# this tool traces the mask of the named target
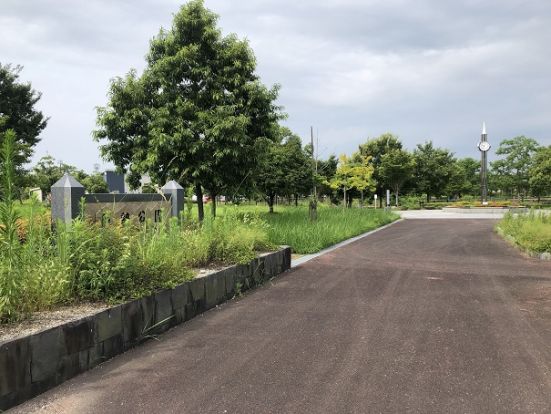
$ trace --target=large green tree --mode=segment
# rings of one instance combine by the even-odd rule
[[[538,197],[538,201],[542,196],[551,194],[551,146],[541,147],[536,153],[531,164],[529,171],[529,179],[530,191],[532,195]]]
[[[529,171],[532,165],[532,160],[534,155],[539,148],[537,141],[531,138],[523,136],[518,136],[511,139],[506,139],[502,141],[496,151],[497,155],[502,156],[502,158],[491,163],[491,167],[495,174],[502,176],[501,180],[504,184],[506,183],[513,188],[517,196],[524,198],[527,194],[530,188],[529,177]]]
[[[202,195],[205,189],[214,199],[223,192],[236,192],[251,179],[259,165],[259,157],[268,141],[275,141],[278,131],[277,121],[282,117],[276,102],[278,87],[266,88],[255,73],[256,64],[254,55],[246,40],[240,40],[235,35],[223,36],[217,26],[217,16],[205,8],[202,0],[192,0],[181,8],[174,18],[170,30],[162,30],[151,42],[145,70],[140,77],[133,70],[124,78],[117,78],[111,83],[108,106],[98,109],[98,128],[95,132],[96,139],[108,141],[101,148],[103,156],[114,163],[120,170],[130,170],[132,183],[137,184],[139,174],[148,173],[158,184],[173,178],[184,185],[194,184],[198,202],[199,220],[203,219]]]
[[[477,195],[480,190],[480,161],[479,161],[469,157],[455,160],[451,166],[450,173],[450,179],[447,186],[446,191],[449,197],[461,197],[465,195]]]
[[[308,153],[302,146],[301,139],[286,128],[281,128],[280,136],[278,141],[269,145],[262,159],[261,167],[256,174],[256,182],[257,188],[265,195],[271,214],[273,211],[274,203],[276,195],[295,196],[302,195],[312,187],[313,178],[312,169],[312,163]]]
[[[376,138],[369,139],[363,144],[359,145],[359,153],[364,157],[370,157],[370,161],[374,168],[373,177],[376,183],[376,192],[379,196],[380,203],[382,204],[383,196],[386,189],[392,185],[384,181],[383,177],[381,175],[380,167],[383,155],[394,150],[401,150],[403,146],[398,137],[390,133],[385,133]]]
[[[434,196],[438,196],[444,194],[452,174],[454,162],[453,154],[445,149],[439,148],[435,148],[431,140],[422,144],[418,144],[413,154],[415,166],[414,173],[417,191],[421,193],[425,193],[428,201]]]
[[[349,157],[344,154],[340,156],[338,166],[335,175],[332,179],[329,184],[333,189],[338,191],[342,190],[343,194],[343,206],[345,208],[351,204],[351,199],[349,196],[351,190],[356,190],[362,194],[362,199],[364,191],[373,191],[375,188],[375,183],[373,179],[374,168],[369,157],[365,157],[360,154],[356,153]]]
[[[329,183],[335,175],[336,173],[339,161],[337,157],[331,154],[328,159],[324,160],[316,160],[317,166],[316,170],[317,172],[317,189],[318,197],[331,197],[333,202],[338,202],[332,197],[334,193]]]
[[[379,170],[379,176],[382,181],[390,186],[394,192],[396,206],[398,206],[398,195],[403,184],[412,177],[415,165],[412,155],[406,151],[401,149],[394,149],[382,155]]]
[[[19,77],[22,67],[18,66],[4,65],[0,64],[0,142],[7,130],[12,130],[15,135],[14,150],[14,167],[17,173],[16,183],[20,184],[24,174],[23,165],[27,163],[32,155],[34,146],[40,141],[40,134],[47,124],[47,119],[42,112],[36,109],[36,105],[41,98],[41,94],[33,89],[30,83],[20,82]]]

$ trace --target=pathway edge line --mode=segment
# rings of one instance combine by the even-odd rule
[[[316,258],[352,243],[362,239],[368,236],[385,229],[397,223],[405,220],[403,217],[385,225],[361,234],[357,236],[347,239],[336,244],[323,249],[316,253],[304,255],[297,259],[291,261],[291,269],[299,266]]]

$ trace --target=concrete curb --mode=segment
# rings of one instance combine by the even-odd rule
[[[289,247],[283,247],[277,251],[261,255],[247,264],[235,265],[203,277],[199,277],[170,289],[161,290],[151,295],[116,306],[79,320],[69,322],[36,333],[0,343],[0,411],[11,408],[121,353],[232,298],[238,293],[258,286],[289,269],[291,264],[291,251]]]
[[[443,207],[441,211],[445,212],[459,214],[482,214],[493,215],[491,214],[501,215],[505,214],[509,212],[519,214],[528,213],[529,209],[525,207],[471,207],[467,208],[457,207]]]
[[[343,241],[322,250],[317,253],[305,255],[295,260],[291,260],[291,268],[294,268],[303,264],[311,260],[342,247],[364,238],[379,231],[383,230],[405,219],[401,218],[383,226],[362,234],[349,239]]]

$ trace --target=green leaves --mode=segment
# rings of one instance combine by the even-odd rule
[[[533,162],[529,170],[529,182],[531,193],[536,196],[539,197],[543,195],[551,193],[551,146],[539,148],[534,157]]]
[[[506,139],[502,141],[496,151],[496,154],[503,156],[503,158],[491,163],[492,171],[496,173],[499,177],[498,185],[505,191],[511,191],[513,188],[519,196],[523,197],[528,193],[529,187],[529,171],[532,165],[532,158],[540,146],[534,139],[523,136],[518,136],[511,139]]]
[[[342,189],[344,194],[343,206],[346,206],[347,202],[347,190],[355,189],[361,192],[375,189],[375,182],[373,179],[374,166],[370,163],[371,159],[370,157],[364,157],[358,153],[349,158],[345,154],[341,155],[335,175],[329,183],[330,187],[336,190]]]
[[[13,162],[17,170],[30,160],[33,151],[33,147],[40,141],[39,135],[46,126],[48,119],[39,111],[35,109],[35,105],[41,99],[41,94],[32,89],[30,83],[19,83],[19,74],[23,67],[18,66],[0,65],[0,136],[10,130],[14,132],[16,137],[14,143],[15,148]]]
[[[206,8],[201,0],[193,0],[184,5],[174,17],[172,28],[161,32],[151,41],[146,68],[140,77],[133,70],[124,78],[118,78],[111,83],[108,106],[98,109],[98,128],[95,132],[96,139],[108,142],[102,145],[102,154],[121,169],[130,169],[137,174],[149,174],[154,181],[161,184],[170,179],[178,180],[182,185],[192,184],[205,187],[211,195],[232,192],[246,181],[258,167],[257,141],[263,139],[276,140],[277,122],[282,116],[279,107],[273,104],[277,97],[278,88],[267,89],[258,79],[254,55],[247,41],[238,39],[236,35],[223,36],[217,26],[217,16]]]
[[[379,170],[379,176],[381,180],[392,188],[397,195],[402,185],[413,176],[415,165],[414,159],[407,151],[395,148],[382,155]]]
[[[444,194],[451,177],[454,164],[455,161],[452,154],[448,150],[434,147],[432,141],[428,141],[423,144],[418,144],[413,154],[415,163],[415,177],[416,185],[419,191],[427,194],[427,199],[429,202],[431,196]]]
[[[280,127],[278,142],[274,143],[265,141],[260,141],[258,150],[262,152],[261,166],[256,175],[256,182],[258,189],[268,198],[268,204],[272,207],[273,199],[276,195],[287,196],[309,193],[313,183],[313,165],[310,156],[302,146],[301,139],[287,128]]]

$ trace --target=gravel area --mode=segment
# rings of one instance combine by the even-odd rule
[[[33,313],[29,318],[16,323],[0,324],[0,344],[19,337],[30,335],[43,330],[69,322],[87,317],[106,309],[112,305],[101,303],[82,303],[58,307],[51,310],[47,310]],[[195,277],[205,277],[213,273],[227,268],[228,266],[217,264],[212,264],[206,268],[194,269]]]
[[[109,305],[104,303],[82,303],[74,305],[65,306],[46,311],[35,312],[29,318],[19,322],[7,324],[0,324],[0,344],[18,337],[29,335],[49,328],[92,315],[109,307]]]

